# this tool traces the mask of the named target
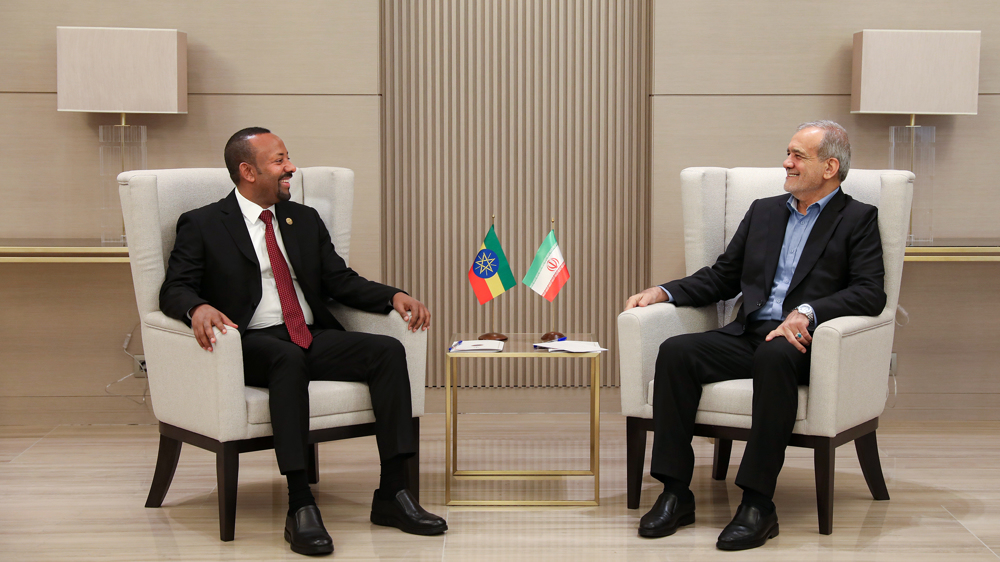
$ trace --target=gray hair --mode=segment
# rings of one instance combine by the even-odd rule
[[[846,178],[850,168],[851,149],[847,132],[845,128],[836,122],[828,120],[819,120],[799,124],[797,132],[807,128],[818,128],[824,130],[824,135],[818,150],[818,157],[824,160],[835,157],[839,162],[839,179],[842,183]]]

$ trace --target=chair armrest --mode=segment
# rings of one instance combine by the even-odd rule
[[[155,414],[158,420],[223,442],[245,438],[247,434],[247,415],[245,397],[241,340],[238,329],[229,329],[225,335],[215,330],[217,340],[212,353],[200,348],[191,329],[181,322],[168,317],[159,310],[144,316],[142,323],[143,347],[147,362],[149,384]]]
[[[810,372],[809,397],[807,406],[808,434],[832,437],[844,430],[879,416],[884,409],[886,398],[894,330],[895,310],[887,308],[877,317],[857,316],[840,317],[823,323],[814,331]]]
[[[660,344],[668,338],[679,334],[697,332],[718,328],[718,310],[716,304],[700,308],[678,307],[669,303],[660,303],[649,306],[632,308],[618,315],[618,336],[622,414],[628,416],[652,418],[652,409],[647,400],[649,382],[653,379],[655,364]]]
[[[406,354],[407,368],[410,380],[413,417],[423,416],[425,408],[426,366],[427,354],[427,335],[425,331],[412,332],[407,329],[407,323],[394,311],[386,315],[367,312],[336,304],[329,305],[330,311],[347,330],[390,336],[400,341],[404,347]]]

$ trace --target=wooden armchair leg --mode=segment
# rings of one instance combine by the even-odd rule
[[[724,481],[727,475],[730,462],[732,447],[732,439],[715,438],[712,477],[716,481]]]
[[[160,439],[156,465],[145,507],[150,508],[156,508],[160,507],[170,486],[177,467],[182,446],[182,442],[161,434]]]
[[[637,509],[640,503],[643,474],[645,459],[647,432],[643,418],[627,417],[626,423],[627,441],[627,508],[632,509]]]
[[[408,487],[416,500],[419,501],[420,483],[419,461],[420,457],[420,417],[412,418],[416,452],[406,461],[406,467]]]
[[[307,454],[306,465],[308,480],[309,484],[317,484],[319,481],[318,444],[313,444],[307,445]]]
[[[820,438],[814,452],[814,464],[817,500],[819,530],[820,534],[828,535],[832,534],[834,477],[835,467],[835,448],[830,438]]]
[[[220,540],[225,541],[234,541],[239,465],[239,454],[234,442],[222,443],[222,449],[216,453],[217,476],[219,503]]]
[[[862,471],[870,491],[875,500],[890,500],[880,462],[876,437],[877,432],[873,431],[855,440],[855,445]]]

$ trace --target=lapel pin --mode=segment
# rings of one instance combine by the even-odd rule
[[[286,222],[288,225],[292,225],[293,224],[293,220],[290,218],[286,218]]]

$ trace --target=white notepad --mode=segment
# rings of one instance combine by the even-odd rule
[[[546,348],[551,352],[589,353],[605,351],[608,350],[600,346],[598,342],[565,340],[534,344],[535,348]]]
[[[453,342],[448,352],[499,352],[503,350],[505,341],[493,340],[466,340]]]

